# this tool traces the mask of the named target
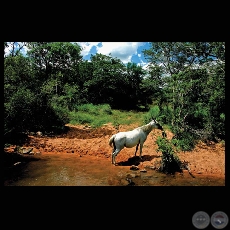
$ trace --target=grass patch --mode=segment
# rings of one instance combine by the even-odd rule
[[[102,125],[108,123],[112,123],[116,128],[120,125],[129,125],[133,123],[138,123],[136,124],[142,125],[145,123],[144,114],[144,112],[130,111],[112,110],[108,104],[97,105],[89,104],[84,104],[76,107],[75,111],[70,112],[69,117],[70,117],[70,121],[69,123],[74,125],[78,124],[82,124],[89,125],[92,127],[96,128],[102,126]]]

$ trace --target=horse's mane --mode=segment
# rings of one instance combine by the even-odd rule
[[[136,128],[138,129],[142,129],[147,135],[152,131],[153,127],[151,124],[146,124],[148,125],[143,125],[143,126]]]

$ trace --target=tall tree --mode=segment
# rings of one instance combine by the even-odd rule
[[[92,76],[89,80],[84,83],[84,87],[86,88],[87,92],[89,98],[91,98],[91,102],[95,104],[109,103],[112,107],[123,106],[125,99],[125,86],[124,88],[125,82],[124,73],[125,67],[123,63],[119,59],[109,56],[101,54],[91,55],[91,59],[93,70]]]
[[[81,52],[81,48],[77,43],[63,42],[33,42],[29,44],[29,48],[28,55],[31,59],[33,66],[41,80],[42,84],[41,89],[41,93],[53,104],[58,103],[59,106],[63,105],[65,107],[71,109],[73,108],[75,103],[78,101],[79,65],[82,60]],[[69,90],[71,92],[66,92]]]
[[[4,103],[5,133],[9,133],[13,130],[20,132],[24,132],[28,130],[47,130],[51,128],[64,125],[68,120],[67,111],[75,105],[76,101],[76,97],[79,93],[78,90],[77,79],[79,75],[79,70],[78,65],[82,58],[80,54],[81,49],[77,44],[66,42],[42,42],[12,43],[4,42]],[[26,54],[22,53],[25,43],[28,50]]]
[[[60,83],[71,81],[74,81],[73,73],[76,74],[73,70],[75,71],[79,63],[82,59],[82,57],[80,54],[81,50],[80,46],[76,43],[64,42],[33,42],[28,44],[29,50],[27,53],[31,60],[34,65],[34,68],[38,70],[38,73],[43,73],[44,79],[55,78],[60,81]]]
[[[186,118],[193,126],[196,119],[196,128],[201,128],[202,127],[210,134],[215,130],[213,122],[213,115],[224,118],[223,103],[224,105],[224,79],[225,73],[224,69],[225,63],[225,42],[153,42],[150,49],[143,51],[144,54],[150,62],[150,68],[161,68],[162,79],[166,80],[163,89],[167,96],[167,101],[172,105],[173,115],[171,125],[177,127],[184,123]],[[218,104],[218,108],[215,106],[215,113],[213,110],[213,106],[214,102]],[[217,103],[217,94],[222,101]],[[201,124],[204,124],[199,126],[197,122]],[[221,93],[217,93],[220,89]],[[216,85],[213,84],[215,81]]]
[[[36,99],[36,91],[34,90],[36,87],[36,79],[34,78],[33,71],[30,65],[29,59],[25,57],[19,53],[16,55],[9,55],[4,58],[4,134],[8,134],[12,132],[21,132],[26,130],[33,122],[33,107],[35,103]]]
[[[131,108],[138,108],[138,106],[143,105],[147,105],[145,104],[149,101],[146,99],[146,95],[144,92],[141,88],[142,84],[141,84],[143,80],[146,73],[142,67],[137,65],[136,63],[132,63],[128,62],[126,68],[126,79],[127,79],[125,87],[126,87],[126,98],[127,96],[129,100],[128,104],[129,104]]]

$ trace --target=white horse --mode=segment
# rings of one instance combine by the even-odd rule
[[[109,144],[112,148],[112,143],[113,145],[112,160],[112,164],[116,165],[115,158],[120,151],[125,147],[130,148],[136,146],[135,157],[138,149],[139,144],[140,146],[140,160],[142,157],[142,151],[143,145],[146,140],[149,133],[155,128],[159,129],[163,131],[163,127],[155,120],[152,120],[151,122],[146,125],[133,129],[135,130],[124,132],[120,132],[116,134],[113,135],[109,140]]]

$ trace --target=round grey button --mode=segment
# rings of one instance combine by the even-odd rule
[[[198,229],[202,229],[206,228],[209,224],[210,222],[210,218],[208,214],[206,212],[202,211],[199,211],[195,213],[192,218],[192,222],[194,226]]]
[[[228,218],[227,214],[221,211],[218,211],[214,213],[213,214],[211,217],[211,223],[214,228],[218,229],[222,229],[226,227],[228,223]]]

